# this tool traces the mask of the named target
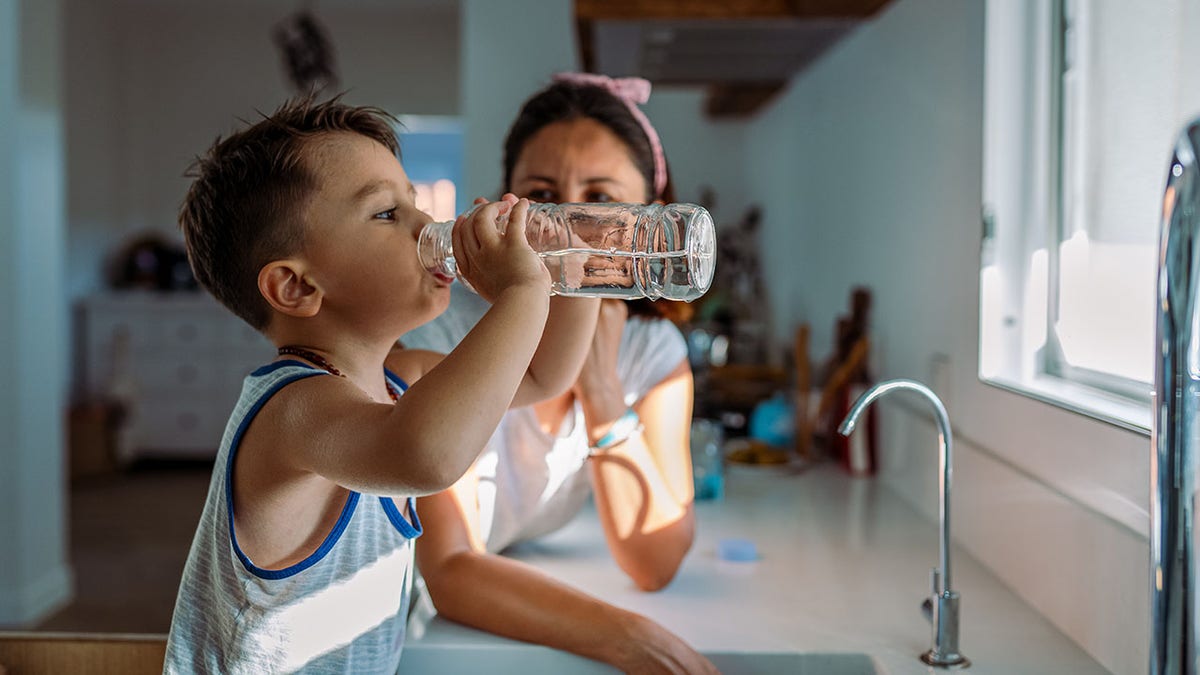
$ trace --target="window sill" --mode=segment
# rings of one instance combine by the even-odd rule
[[[983,382],[1124,429],[1149,436],[1151,428],[1152,408],[1150,400],[1140,401],[1054,377],[1040,376],[1020,381],[1003,377],[981,378]]]

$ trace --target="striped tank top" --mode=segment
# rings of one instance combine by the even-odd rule
[[[169,632],[164,673],[395,673],[400,659],[413,570],[413,539],[422,532],[411,496],[407,501],[410,523],[392,498],[351,492],[334,527],[312,555],[282,570],[259,569],[239,547],[232,525],[234,460],[242,435],[263,405],[282,388],[303,378],[328,374],[298,361],[286,360],[261,367],[245,378],[242,392],[224,432],[204,508],[184,570]],[[388,381],[401,393],[407,385],[389,372]]]

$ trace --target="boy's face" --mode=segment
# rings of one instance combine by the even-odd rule
[[[449,283],[427,272],[419,263],[416,244],[420,229],[432,219],[414,206],[414,189],[399,161],[386,147],[362,135],[338,131],[313,140],[306,159],[319,185],[305,209],[306,228],[304,254],[310,265],[310,275],[324,294],[321,312],[334,312],[340,320],[371,336],[376,332],[392,341],[405,331],[429,320],[446,309],[449,301]]]

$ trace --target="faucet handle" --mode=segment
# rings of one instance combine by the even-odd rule
[[[931,568],[931,587],[933,597],[939,596],[942,594],[940,570],[936,567]]]

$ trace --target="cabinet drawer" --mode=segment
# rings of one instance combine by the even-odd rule
[[[112,349],[114,344],[121,342],[123,347],[136,351],[151,348],[161,340],[161,325],[154,321],[146,321],[147,313],[135,310],[131,311],[110,309],[106,311],[94,311],[89,313],[85,320],[89,342],[101,346],[99,350],[103,352]]]
[[[138,387],[141,392],[154,398],[219,399],[228,393],[221,362],[213,357],[207,357],[201,353],[190,353],[185,356],[146,358],[137,361],[133,366]]]
[[[206,400],[200,401],[180,398],[168,401],[158,401],[146,399],[140,402],[130,421],[129,435],[130,443],[138,452],[167,453],[214,456],[218,449],[234,401],[219,412],[217,406]]]
[[[160,334],[160,347],[174,351],[193,349],[209,349],[218,348],[225,343],[224,328],[225,318],[212,309],[207,308],[201,311],[187,312],[173,310],[160,312],[150,323],[156,323]]]

